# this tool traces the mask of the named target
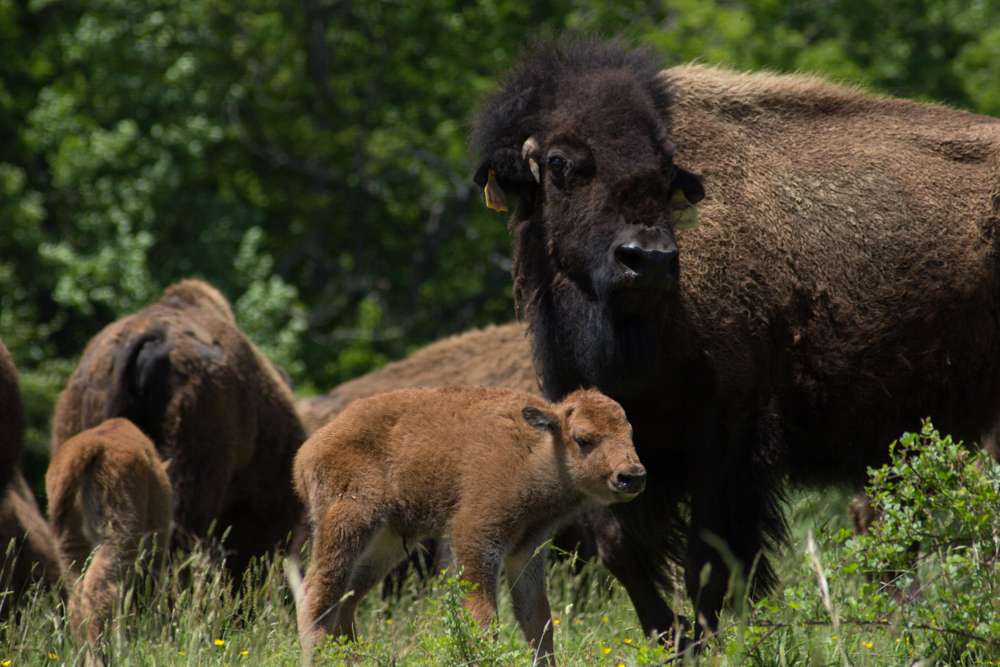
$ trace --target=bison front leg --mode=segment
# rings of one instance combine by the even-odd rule
[[[457,525],[465,527],[451,535],[452,548],[457,565],[461,568],[462,578],[473,585],[465,600],[465,606],[472,616],[484,629],[489,627],[497,612],[497,588],[501,557],[502,541],[478,531],[478,522],[469,519],[465,521],[456,521]]]
[[[683,638],[689,624],[683,616],[676,615],[660,594],[663,549],[640,543],[633,537],[629,537],[617,516],[609,509],[588,512],[587,519],[593,526],[601,562],[625,589],[635,609],[645,636],[655,637],[668,644],[674,643],[679,651],[683,650]],[[630,506],[623,506],[623,511],[631,510]]]
[[[783,514],[782,479],[772,466],[755,458],[756,447],[746,447],[730,456],[717,457],[715,467],[703,465],[694,486],[685,570],[685,583],[697,614],[695,639],[717,631],[720,614],[729,594],[739,592],[731,584],[744,580],[752,597],[762,595],[772,588],[776,580],[776,575],[764,551],[765,546],[781,544],[785,541],[786,527]]]
[[[354,594],[347,588],[356,563],[367,546],[374,532],[373,522],[369,512],[354,501],[339,501],[334,503],[318,521],[313,532],[311,559],[303,583],[303,594],[297,621],[304,662],[309,664],[314,645],[328,634],[343,635],[354,638],[353,613],[346,619],[341,608],[346,596]]]
[[[545,579],[544,564],[546,550],[528,548],[508,555],[505,561],[506,575],[511,594],[514,612],[523,633],[534,649],[534,657],[533,664],[555,664],[551,612],[545,588]]]

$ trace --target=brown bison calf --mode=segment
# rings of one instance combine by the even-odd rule
[[[477,621],[486,625],[495,615],[499,567],[504,564],[519,625],[540,656],[552,656],[550,612],[544,586],[544,558],[539,549],[557,525],[585,506],[605,505],[633,499],[645,486],[645,472],[633,448],[630,426],[620,405],[596,391],[578,390],[554,406],[529,393],[475,387],[398,390],[355,402],[303,444],[294,464],[294,487],[307,506],[312,527],[312,557],[304,582],[298,615],[299,632],[307,659],[315,642],[328,632],[353,636],[354,613],[360,598],[422,538],[447,536],[465,578],[476,584],[466,604]]]
[[[59,542],[60,556],[69,575],[71,590],[69,606],[71,628],[75,636],[95,646],[111,616],[129,571],[144,549],[154,547],[161,556],[168,544],[172,510],[172,493],[165,467],[151,441],[129,420],[117,418],[109,420],[66,441],[53,457],[46,475],[46,489],[50,504],[50,518]]]
[[[239,329],[228,302],[215,288],[199,280],[185,280],[168,287],[159,301],[110,325],[91,340],[57,404],[53,424],[52,451],[56,455],[68,438],[111,417],[125,417],[139,427],[154,443],[161,459],[170,460],[169,472],[174,500],[174,546],[188,547],[192,538],[206,538],[214,523],[216,536],[229,528],[227,566],[238,579],[252,559],[280,545],[296,524],[302,510],[289,483],[293,455],[306,436],[294,410],[292,392],[277,370]]]

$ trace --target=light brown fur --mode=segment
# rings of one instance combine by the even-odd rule
[[[645,473],[632,447],[631,428],[620,406],[598,392],[580,390],[554,406],[526,392],[472,387],[397,390],[352,403],[339,417],[315,433],[301,449],[295,460],[295,489],[307,506],[312,528],[312,554],[299,607],[299,630],[307,658],[314,642],[328,632],[353,636],[354,609],[364,594],[422,538],[448,536],[464,577],[475,584],[466,605],[478,621],[487,625],[496,614],[496,595],[500,565],[504,563],[519,624],[539,656],[552,656],[551,619],[544,586],[544,558],[540,548],[557,525],[582,508],[632,499],[641,490]]]
[[[506,324],[471,330],[433,342],[403,359],[341,384],[325,395],[297,400],[296,408],[306,430],[310,434],[340,413],[350,402],[386,391],[411,387],[434,387],[455,384],[508,388],[538,394],[538,382],[532,366],[530,344],[526,336],[526,326],[519,321]]]
[[[276,369],[237,327],[228,303],[216,289],[199,280],[186,280],[167,288],[159,301],[106,327],[90,342],[58,402],[53,422],[52,451],[56,455],[68,438],[113,416],[127,417],[151,437],[161,458],[171,460],[169,472],[174,495],[174,541],[178,544],[205,537],[214,522],[216,536],[229,526],[227,565],[239,577],[251,559],[281,544],[298,520],[301,509],[289,483],[293,455],[306,436],[295,413],[291,391]]]
[[[164,463],[160,460],[152,441],[127,419],[115,418],[74,436],[63,444],[51,461],[46,476],[50,518],[59,542],[61,560],[69,576],[70,593],[69,610],[71,628],[77,639],[89,641],[94,655],[127,583],[127,575],[144,551],[152,548],[160,562],[168,544],[172,511],[172,492]]]

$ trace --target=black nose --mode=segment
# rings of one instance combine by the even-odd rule
[[[614,258],[626,274],[630,285],[636,287],[667,288],[675,284],[679,276],[679,253],[676,244],[664,234],[653,233],[630,234],[631,238],[624,239],[614,247]]]
[[[644,490],[646,479],[646,470],[640,465],[623,470],[618,470],[612,476],[612,485],[616,491],[633,494],[638,493]]]

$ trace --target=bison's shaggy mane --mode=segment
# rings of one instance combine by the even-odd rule
[[[500,148],[519,146],[530,136],[544,130],[545,114],[557,104],[560,87],[575,78],[605,70],[624,70],[629,72],[649,94],[656,109],[668,109],[671,97],[668,88],[659,77],[663,62],[651,48],[633,48],[618,40],[603,41],[593,37],[565,35],[559,38],[540,40],[531,45],[502,81],[499,89],[484,98],[471,132],[471,147],[476,155],[490,155]]]

